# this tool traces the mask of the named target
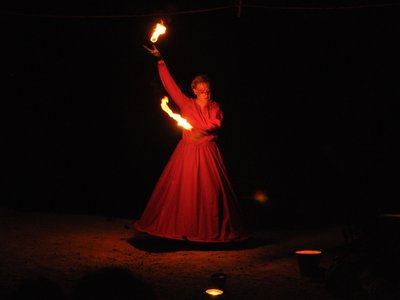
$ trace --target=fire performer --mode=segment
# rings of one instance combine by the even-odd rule
[[[209,79],[204,75],[197,75],[190,84],[195,97],[191,98],[185,95],[178,86],[171,75],[158,49],[153,43],[152,48],[144,46],[149,53],[156,57],[159,75],[164,88],[179,108],[184,118],[193,126],[189,129],[183,129],[182,137],[165,167],[153,191],[146,207],[140,219],[134,223],[134,228],[138,231],[165,238],[198,242],[230,242],[243,240],[248,237],[244,227],[241,210],[217,144],[217,131],[222,126],[223,114],[218,103],[211,100],[211,89]]]

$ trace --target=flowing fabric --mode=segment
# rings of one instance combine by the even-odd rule
[[[181,138],[162,173],[154,189],[147,205],[140,219],[133,224],[137,230],[159,237],[200,242],[227,242],[241,240],[247,238],[242,221],[241,211],[216,140],[217,136],[216,131],[220,128],[223,117],[222,111],[217,103],[212,101],[203,110],[196,104],[195,100],[184,95],[174,81],[169,72],[164,62],[160,60],[158,67],[161,80],[168,93],[179,107],[182,113],[182,117],[186,118],[193,127],[192,130],[183,130]],[[194,134],[206,130],[209,134],[198,139],[193,139]]]

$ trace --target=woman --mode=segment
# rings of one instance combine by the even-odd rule
[[[172,77],[158,49],[153,44],[153,48],[144,47],[157,58],[158,71],[162,84],[169,95],[181,110],[181,115],[194,127],[190,130],[183,130],[182,137],[162,173],[154,189],[147,205],[141,217],[134,225],[135,229],[158,237],[199,242],[229,242],[242,240],[247,238],[243,225],[239,206],[216,141],[217,137],[217,131],[221,126],[223,115],[219,105],[211,99],[210,80],[204,75],[196,76],[192,82],[191,87],[196,97],[192,98],[185,96]]]

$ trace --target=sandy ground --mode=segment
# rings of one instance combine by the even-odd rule
[[[204,299],[204,290],[211,285],[210,276],[215,273],[226,273],[225,299],[335,299],[325,286],[324,273],[331,265],[338,250],[344,243],[340,228],[335,226],[316,229],[300,230],[265,230],[261,232],[254,232],[251,240],[239,244],[213,245],[193,244],[135,235],[130,225],[132,220],[89,215],[48,213],[15,211],[7,208],[0,208],[1,218],[0,279],[1,299],[7,299],[14,295],[23,295],[23,284],[30,294],[37,292],[39,285],[53,286],[52,293],[59,293],[58,299],[67,299],[78,298],[78,294],[90,293],[98,299],[110,292],[114,293],[113,299],[151,299],[151,297],[135,297],[139,290],[153,291],[154,299],[172,299],[179,300]],[[301,276],[298,267],[295,250],[311,248],[322,250],[320,266],[321,276],[312,278]],[[29,281],[37,280],[34,285],[36,289],[29,286]],[[129,294],[129,298],[118,297],[122,293]]]

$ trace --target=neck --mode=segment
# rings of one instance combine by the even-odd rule
[[[203,105],[207,104],[209,101],[210,100],[205,99],[201,99],[197,98],[197,100],[198,104]]]

